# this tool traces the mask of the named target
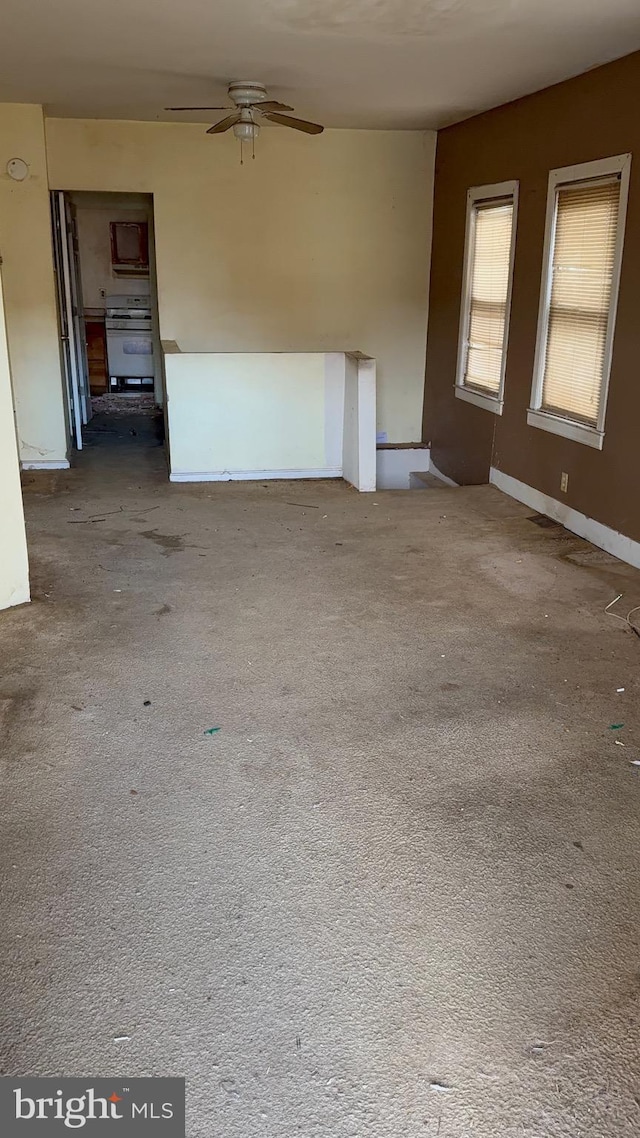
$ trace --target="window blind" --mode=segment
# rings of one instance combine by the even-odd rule
[[[560,187],[557,191],[555,233],[551,262],[551,283],[542,392],[542,408],[591,425],[597,425],[604,381],[605,355],[612,290],[620,194],[620,179],[616,177]]]
[[[466,362],[463,384],[497,395],[501,387],[503,356],[505,344],[506,308],[509,284],[510,260],[513,219],[513,199],[501,200],[476,205],[474,224],[474,238],[470,287]]]

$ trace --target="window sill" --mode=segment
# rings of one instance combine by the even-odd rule
[[[539,428],[600,450],[603,448],[604,432],[596,428],[538,409],[528,409],[527,420],[528,425]]]
[[[492,396],[457,384],[455,388],[455,396],[498,415],[502,415],[503,407],[503,399],[497,396]]]

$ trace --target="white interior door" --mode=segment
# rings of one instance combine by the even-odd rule
[[[72,433],[77,449],[81,451],[83,444],[82,433],[83,415],[78,347],[78,330],[74,312],[69,236],[64,192],[57,191],[52,194],[52,205],[54,236],[54,248],[58,281],[59,308],[62,354],[67,385]]]
[[[76,214],[75,206],[65,196],[67,234],[69,253],[70,280],[77,361],[80,402],[82,421],[85,426],[92,416],[86,346],[86,331],[85,327]]]

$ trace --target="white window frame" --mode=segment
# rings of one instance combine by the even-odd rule
[[[608,393],[624,242],[631,159],[631,154],[627,153],[607,158],[552,170],[549,174],[541,287],[531,400],[527,415],[527,424],[601,450],[603,446]],[[592,426],[558,413],[550,412],[542,409],[543,387],[552,282],[552,265],[557,209],[557,190],[563,186],[587,181],[612,175],[620,175],[620,193],[612,285],[604,352],[600,405],[597,426]]]
[[[516,179],[499,183],[473,187],[468,189],[464,255],[464,267],[458,345],[455,391],[457,397],[501,416],[503,409],[506,366],[515,255],[519,184]],[[483,202],[510,198],[513,202],[513,211],[508,283],[505,311],[505,323],[499,392],[495,395],[465,385],[465,374],[467,359],[467,346],[471,309],[471,291],[473,268],[473,253],[475,242],[476,207]]]

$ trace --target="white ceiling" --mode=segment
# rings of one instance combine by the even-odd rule
[[[270,95],[293,103],[298,113],[331,126],[387,128],[440,127],[640,48],[640,0],[103,0],[3,0],[0,9],[0,101],[43,102],[49,115],[213,122],[214,116],[164,113],[164,105],[224,103],[228,80],[249,78],[268,84]]]

